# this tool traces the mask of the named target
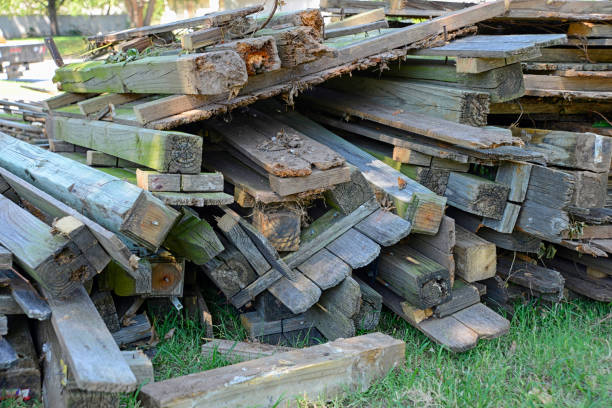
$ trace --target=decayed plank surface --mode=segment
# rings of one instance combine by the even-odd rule
[[[438,196],[423,186],[399,172],[393,169],[339,136],[331,132],[315,122],[294,112],[274,113],[275,118],[288,124],[312,138],[330,147],[340,154],[350,163],[358,168],[366,179],[375,187],[391,197],[395,205],[398,215],[410,221],[414,232],[421,232],[431,234],[436,234],[442,216],[445,199]],[[398,183],[398,178],[406,183],[402,189]]]
[[[565,34],[526,34],[522,35],[478,35],[453,41],[449,44],[443,46],[421,50],[417,52],[420,55],[433,55],[467,57],[494,58],[504,58],[529,52],[539,47],[544,47],[556,45],[561,45],[567,43],[567,38]]]
[[[134,390],[136,386],[136,379],[123,358],[118,347],[84,288],[80,286],[68,299],[62,300],[54,297],[43,290],[52,311],[51,322],[58,339],[67,362],[74,376],[78,388],[90,391],[123,392],[129,392]]]
[[[320,396],[332,398],[343,395],[348,390],[365,391],[374,379],[379,378],[404,361],[405,343],[380,333],[373,333],[366,335],[332,342],[300,350],[276,354],[272,356],[176,378],[144,386],[141,390],[139,396],[145,407],[175,407],[189,405],[193,407],[213,406],[220,407],[245,407],[255,405],[272,406],[278,402],[287,404],[297,395],[316,400]]]
[[[192,94],[215,95],[230,91],[234,88],[243,86],[248,80],[245,63],[236,52],[227,50],[200,54],[172,55],[142,58],[131,62],[107,63],[103,61],[91,61],[66,65],[56,70],[53,80],[60,83],[61,90],[72,92],[87,93],[94,92],[160,94]]]
[[[205,355],[213,355],[215,352],[227,358],[237,358],[241,360],[250,360],[270,356],[276,354],[294,350],[293,348],[273,345],[264,343],[257,343],[239,342],[230,340],[218,339],[214,339],[202,345],[202,353]]]
[[[318,89],[301,96],[307,103],[337,112],[350,115],[421,135],[458,146],[474,148],[492,148],[505,145],[522,144],[520,140],[513,138],[510,131],[506,132],[494,131],[484,128],[477,128],[440,119],[417,113],[405,112],[375,104],[356,97],[324,89]]]
[[[479,335],[479,338],[489,339],[496,338],[508,333],[510,325],[509,321],[496,313],[481,303],[477,303],[452,315],[456,320],[462,323]]]
[[[102,121],[92,121],[88,120],[56,116],[48,119],[53,127],[53,133],[55,138],[112,155],[162,172],[181,173],[199,173],[201,168],[202,146],[202,137],[180,132],[169,132],[146,129]]]

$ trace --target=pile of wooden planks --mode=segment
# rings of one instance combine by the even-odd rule
[[[388,309],[434,341],[457,353],[508,333],[511,324],[493,309],[511,312],[516,302],[556,303],[580,295],[604,302],[612,301],[612,215],[609,192],[612,145],[608,129],[591,121],[593,113],[606,120],[605,61],[574,61],[568,55],[583,52],[579,58],[606,58],[607,9],[579,12],[575,2],[497,1],[478,5],[414,0],[381,2],[332,0],[321,4],[334,15],[326,22],[318,8],[264,16],[260,6],[217,12],[200,17],[91,37],[95,59],[59,67],[54,78],[64,92],[40,104],[0,101],[9,118],[0,122],[0,380],[16,395],[40,396],[43,388],[47,406],[117,406],[120,393],[133,391],[153,378],[151,363],[143,353],[118,349],[156,341],[151,321],[177,310],[205,327],[208,339],[214,337],[212,316],[203,295],[219,295],[233,308],[249,338],[277,345],[331,343],[300,350],[211,341],[205,350],[262,359],[143,386],[138,397],[144,406],[157,406],[266,404],[299,394],[315,397],[325,390],[334,397],[349,389],[362,389],[404,360],[404,344],[379,333],[354,338],[359,332],[376,330],[381,313]],[[536,27],[541,18],[556,27],[551,33]],[[419,22],[394,17],[437,17]],[[368,368],[358,375],[349,369],[354,364]],[[549,92],[551,86],[584,88]]]

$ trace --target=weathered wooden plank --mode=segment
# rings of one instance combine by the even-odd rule
[[[390,288],[417,307],[424,309],[444,302],[450,298],[450,279],[449,272],[440,265],[422,255],[413,249],[404,244],[398,244],[393,247],[383,249],[378,264],[379,277],[389,284]]]
[[[271,174],[268,176],[270,186],[275,192],[281,196],[287,196],[314,190],[321,189],[346,182],[350,180],[350,169],[346,166],[341,166],[322,171],[317,169],[312,170],[311,174],[299,177],[278,177]]]
[[[420,253],[448,269],[451,282],[454,281],[456,267],[453,253],[453,249],[455,245],[455,223],[454,219],[444,215],[437,234],[432,236],[421,234],[412,234],[405,242],[411,247],[415,249]]]
[[[455,282],[452,290],[451,299],[447,302],[438,305],[433,308],[435,316],[441,318],[451,315],[457,312],[480,302],[480,295],[477,288],[471,285],[462,283],[464,281],[459,280]]]
[[[437,231],[442,214],[442,209],[446,200],[436,195],[426,188],[400,173],[390,168],[382,162],[316,123],[294,112],[272,115],[277,119],[286,123],[306,134],[310,137],[330,147],[343,156],[348,162],[357,167],[371,184],[392,198],[398,214],[411,222],[413,232],[421,232],[433,234]],[[398,179],[404,180],[405,184],[403,188],[399,186]]]
[[[518,62],[525,61],[541,56],[541,52],[539,48],[535,48],[524,53],[502,58],[481,58],[459,57],[456,60],[456,69],[457,73],[479,73]]]
[[[325,247],[373,212],[379,208],[377,203],[372,199],[361,205],[357,210],[343,217],[338,211],[331,210],[321,217],[316,220],[306,229],[302,231],[301,241],[302,243],[299,250],[288,255],[283,258],[289,267],[296,267],[304,262],[316,253]]]
[[[51,119],[55,138],[112,155],[162,172],[185,173],[199,173],[201,167],[202,141],[201,137],[179,132],[169,132],[146,129],[100,121],[94,121],[56,116]]]
[[[88,150],[86,153],[86,164],[93,167],[97,166],[104,167],[116,167],[118,162],[117,157],[93,150]]]
[[[137,259],[117,236],[66,205],[6,170],[0,167],[0,174],[1,178],[9,183],[22,199],[29,202],[45,214],[50,218],[55,218],[71,216],[85,224],[108,254],[124,269],[131,274],[136,267]]]
[[[496,313],[481,303],[478,303],[474,305],[453,314],[453,318],[460,322],[478,334],[479,338],[488,339],[497,338],[508,333],[510,326],[509,321]]]
[[[389,26],[386,19],[382,20],[366,23],[355,25],[348,27],[330,28],[326,28],[325,33],[325,39],[340,37],[347,35],[356,34],[390,27]]]
[[[546,162],[552,165],[586,170],[596,172],[605,172],[609,171],[612,154],[612,141],[607,137],[593,133],[583,133],[536,129],[520,128],[512,131],[518,136],[525,140],[530,149],[534,149],[542,151],[546,156]]]
[[[541,47],[557,45],[562,45],[567,42],[567,38],[565,34],[524,34],[522,35],[478,35],[455,40],[444,46],[425,49],[417,51],[418,55],[450,56],[486,58],[504,58],[527,53]]]
[[[510,188],[504,185],[471,174],[451,172],[445,193],[449,204],[462,210],[475,214],[498,220],[502,218]]]
[[[84,288],[80,286],[65,300],[58,299],[43,289],[44,294],[52,311],[51,322],[60,344],[67,363],[71,370],[78,388],[90,391],[121,392],[129,392],[134,390],[137,384],[134,376],[122,356],[115,342],[98,313]]]
[[[5,340],[15,349],[18,359],[11,369],[0,371],[0,383],[4,390],[20,393],[27,390],[28,396],[32,399],[39,399],[41,396],[41,372],[39,368],[39,361],[26,318],[11,319],[11,329]]]
[[[372,10],[357,14],[335,22],[330,23],[325,26],[326,32],[329,28],[331,30],[341,28],[352,27],[360,25],[374,22],[386,19],[385,13],[385,9],[382,7]]]
[[[370,102],[390,108],[403,110],[413,113],[418,113],[451,121],[476,126],[483,126],[487,123],[486,119],[489,105],[489,97],[487,93],[416,81],[405,80],[382,79],[363,77],[359,77],[360,87],[354,87],[355,78],[350,77],[340,77],[325,83],[325,87],[353,95],[364,97]]]
[[[142,27],[132,28],[111,33],[95,35],[87,38],[89,41],[102,42],[114,42],[156,34],[168,32],[182,28],[199,27],[212,27],[227,24],[236,18],[243,17],[256,13],[263,10],[263,6],[257,5],[231,10],[224,10],[174,22]]]
[[[129,62],[109,63],[102,61],[92,61],[65,65],[56,71],[53,80],[60,83],[60,88],[64,91],[81,93],[104,92],[116,93],[171,94],[186,94],[217,95],[243,86],[247,81],[248,76],[244,62],[236,52],[227,50],[198,54],[174,55],[147,57]]]
[[[421,135],[437,140],[459,146],[475,148],[493,148],[499,146],[517,144],[517,140],[513,138],[509,132],[494,132],[485,128],[476,128],[466,125],[460,124],[437,118],[435,120],[431,117],[423,114],[403,111],[399,112],[395,109],[386,107],[351,95],[341,94],[335,91],[320,88],[309,92],[302,96],[302,100],[306,101],[309,105],[331,110],[341,114],[346,114]]]
[[[219,339],[214,339],[202,345],[202,353],[206,356],[219,355],[226,358],[242,360],[251,360],[269,356],[294,350],[293,348],[263,343],[237,342],[239,341]]]
[[[187,192],[219,192],[223,191],[224,182],[223,175],[217,171],[213,173],[185,174],[181,174],[181,190]]]
[[[512,233],[517,222],[521,207],[519,205],[508,202],[507,201],[504,211],[500,220],[496,220],[491,218],[483,218],[482,224],[498,232],[503,233]]]
[[[174,206],[189,206],[200,207],[226,205],[235,202],[231,195],[221,192],[193,192],[189,193],[181,192],[153,192],[153,196],[157,198],[167,205]]]
[[[407,236],[411,230],[411,226],[410,222],[390,212],[381,209],[376,211],[354,226],[354,228],[379,244],[383,246],[390,246],[395,244]]]
[[[130,318],[130,324],[120,329],[120,330],[111,334],[118,346],[122,346],[141,340],[150,338],[152,334],[152,327],[145,313],[141,313]]]
[[[354,166],[349,164],[350,174],[350,181],[332,186],[325,192],[326,201],[346,215],[351,213],[364,203],[375,196],[374,192],[370,185],[361,172]]]
[[[354,323],[357,330],[374,330],[378,324],[382,308],[382,296],[369,285],[357,277],[352,278],[359,284],[361,292],[361,304],[358,313],[353,318]]]
[[[459,226],[456,226],[456,241],[454,250],[456,265],[456,273],[468,282],[473,282],[489,278],[494,276],[496,272],[496,246],[482,238]]]
[[[350,275],[351,271],[351,267],[326,249],[324,247],[296,268],[321,288],[321,290],[326,290],[337,285]]]
[[[594,37],[605,37],[607,38],[612,37],[612,26],[608,24],[597,24],[589,22],[574,22],[570,24],[567,32],[568,36],[587,37],[587,38]]]
[[[220,27],[208,27],[185,34],[181,38],[181,47],[185,50],[193,51],[199,48],[211,45],[223,40],[224,36],[224,29]]]
[[[0,270],[0,276],[8,279],[11,292],[13,298],[27,316],[32,319],[46,320],[51,316],[51,311],[46,301],[41,298],[40,296],[30,283],[20,276],[13,270],[6,269],[4,270]]]
[[[558,293],[562,294],[564,286],[564,280],[562,276],[559,272],[552,269],[546,268],[523,261],[509,257],[499,257],[497,263],[497,274],[506,280],[518,285],[522,286],[539,293]]]
[[[161,173],[154,171],[136,169],[136,178],[138,187],[148,191],[156,192],[161,191],[166,191],[177,192],[181,190],[181,174],[175,173]]]
[[[0,243],[12,252],[16,262],[20,266],[34,279],[42,286],[46,287],[51,293],[66,296],[84,281],[93,277],[97,273],[85,258],[80,250],[65,237],[53,234],[52,228],[4,196],[0,196],[0,221],[3,227],[0,233]]]
[[[380,253],[380,246],[365,235],[353,228],[351,228],[326,246],[329,251],[348,264],[354,269],[365,267],[377,258]]]
[[[137,380],[137,384],[154,383],[154,372],[152,362],[142,350],[123,350],[121,353]]]
[[[435,318],[431,318],[419,323],[419,329],[428,337],[434,341],[447,347],[454,352],[463,352],[473,348],[478,344],[478,334],[473,330],[454,318],[454,314],[440,319]]]
[[[88,115],[99,111],[106,108],[110,105],[119,105],[137,100],[143,97],[143,95],[128,93],[120,94],[122,93],[110,93],[83,100],[77,103],[80,111],[83,115]]]
[[[502,162],[497,170],[495,182],[508,186],[510,189],[508,197],[508,201],[519,203],[523,201],[525,197],[531,173],[531,169],[532,165],[527,163],[511,162]]]
[[[0,269],[10,269],[12,266],[12,253],[7,249],[0,245]],[[0,180],[4,180],[1,178],[0,176]]]
[[[380,333],[374,333],[363,336],[340,340],[300,350],[292,351],[186,376],[146,385],[141,390],[139,397],[145,407],[175,407],[187,403],[195,407],[205,405],[242,407],[254,405],[271,405],[273,401],[281,403],[290,399],[297,395],[310,399],[321,397],[335,398],[344,394],[347,389],[365,391],[375,378],[379,378],[404,361],[405,343]],[[352,369],[358,365],[363,368],[358,372]],[[281,373],[277,372],[279,365],[285,366]],[[244,392],[248,386],[249,392]],[[308,390],[305,396],[303,390]]]
[[[121,233],[139,243],[150,248],[157,248],[162,243],[178,215],[176,211],[164,205],[157,199],[137,187],[74,161],[44,150],[0,133],[0,165],[17,176],[46,192],[111,231]]]
[[[95,92],[91,94],[73,93],[65,92],[67,93],[61,93],[43,101],[43,105],[45,106],[46,110],[50,111],[81,101],[85,100],[92,97],[96,96]]]

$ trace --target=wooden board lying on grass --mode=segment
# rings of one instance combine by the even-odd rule
[[[255,405],[270,406],[275,403],[291,402],[297,396],[315,400],[320,397],[335,398],[349,391],[365,391],[375,379],[382,377],[395,367],[402,364],[405,358],[405,343],[380,333],[374,333],[366,335],[332,342],[308,348],[274,355],[233,365],[146,385],[140,390],[139,397],[144,407],[178,407],[187,404],[193,407],[215,406],[220,407],[245,407]],[[353,368],[360,367],[359,371]]]

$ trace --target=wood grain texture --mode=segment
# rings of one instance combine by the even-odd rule
[[[390,246],[395,244],[410,234],[411,228],[410,222],[390,212],[381,209],[376,211],[354,226],[354,228],[379,244],[383,246]]]
[[[61,300],[54,297],[43,289],[43,293],[46,297],[52,311],[51,322],[58,339],[67,362],[74,376],[77,386],[81,389],[91,391],[120,392],[129,392],[134,390],[136,386],[136,380],[121,354],[114,340],[82,285],[73,292],[69,299]]]
[[[53,80],[60,83],[61,89],[68,92],[87,93],[95,92],[159,94],[188,94],[217,95],[243,86],[248,78],[244,62],[235,51],[216,51],[211,53],[148,57],[125,63],[106,63],[102,61],[92,61],[80,63],[68,64],[56,70]]]
[[[496,264],[497,258],[495,245],[474,234],[460,226],[456,226],[456,241],[454,249],[456,264],[456,273],[468,282],[473,282],[489,278],[494,276],[496,272]]]
[[[350,275],[351,271],[351,267],[344,262],[339,258],[324,248],[323,248],[297,267],[298,270],[304,274],[307,278],[311,280],[322,290],[327,290],[337,285]]]
[[[159,247],[178,216],[177,212],[137,187],[74,161],[17,140],[0,133],[1,148],[0,165],[18,177],[31,184],[104,227],[113,232],[123,234],[149,248]]]
[[[445,193],[449,204],[467,212],[499,220],[502,218],[510,188],[508,187],[474,175],[455,172],[451,172]]]
[[[392,369],[404,361],[405,344],[380,333],[374,333],[354,338],[339,340],[325,344],[241,363],[208,371],[144,386],[141,390],[139,398],[145,406],[175,407],[188,402],[193,406],[203,406],[208,405],[242,407],[254,404],[272,405],[270,401],[284,401],[298,394],[302,396],[304,391],[308,389],[307,398],[316,398],[323,395],[331,398],[342,395],[346,389],[363,390],[367,389],[373,380],[385,375]],[[279,372],[278,367],[289,360],[292,364]],[[355,366],[364,367],[358,372],[351,368]],[[255,380],[257,387],[251,386]],[[250,392],[243,392],[248,388]]]
[[[146,129],[100,121],[94,121],[56,116],[52,120],[55,138],[112,155],[162,172],[183,173],[199,173],[201,167],[202,141],[201,137],[179,132],[169,132]]]
[[[351,268],[356,269],[361,268],[366,266],[376,259],[380,253],[380,246],[365,235],[353,228],[352,228],[327,245],[326,249],[348,264]]]

